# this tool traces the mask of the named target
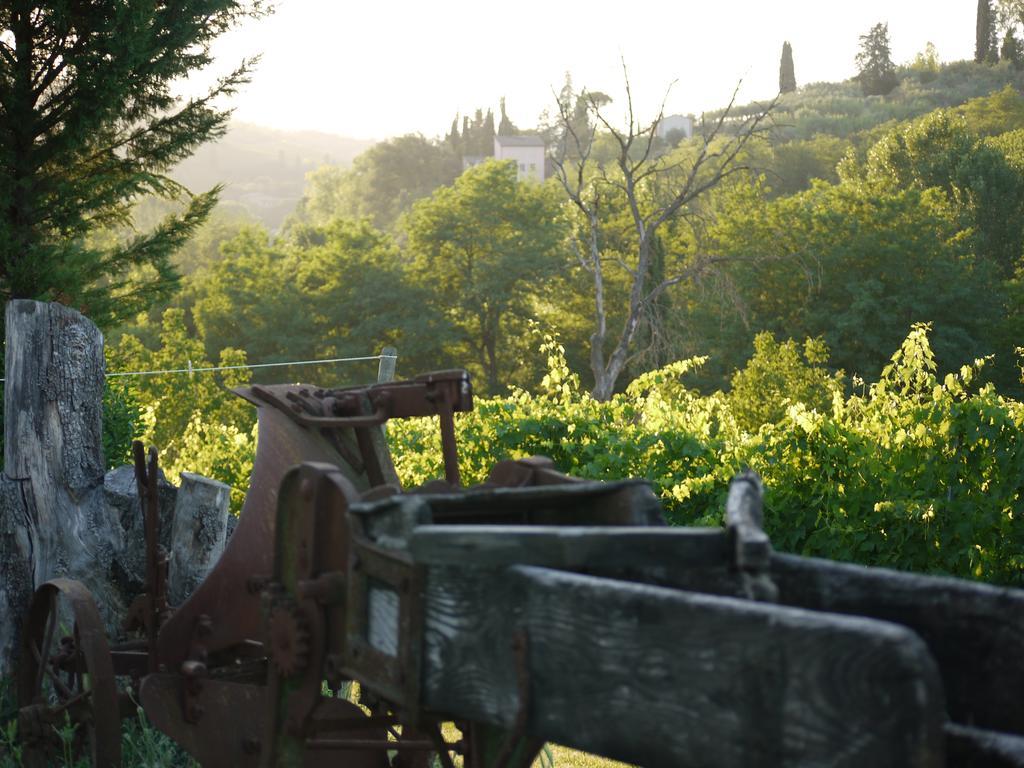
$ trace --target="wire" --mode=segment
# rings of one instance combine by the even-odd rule
[[[188,373],[189,374],[229,370],[250,369],[335,363],[358,362],[389,359],[396,360],[398,355],[376,355],[370,356],[286,362],[221,366],[194,368],[189,360],[188,368],[106,373],[107,378],[131,376],[144,376]],[[5,379],[0,378],[0,383],[4,383]]]

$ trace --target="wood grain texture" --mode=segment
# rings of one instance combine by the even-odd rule
[[[946,728],[948,765],[952,768],[1024,768],[1024,737],[984,730],[949,723]]]
[[[530,735],[643,766],[746,768],[754,766],[919,767],[944,765],[942,690],[933,661],[919,638],[905,628],[878,621],[824,614],[559,572],[530,566],[488,570],[431,566],[428,579],[424,682],[426,706],[438,711],[508,727],[515,721],[519,699],[511,641],[520,628],[529,637]]]
[[[458,524],[463,523],[486,524],[560,525],[665,526],[660,502],[646,481],[627,480],[614,482],[583,482],[525,487],[477,487],[458,494],[424,494],[430,505],[434,523],[439,524]]]
[[[608,574],[631,568],[653,569],[658,566],[688,568],[708,567],[725,563],[729,555],[726,531],[718,528],[669,528],[574,526],[551,526],[432,525],[415,528],[408,547],[417,562],[434,565],[457,563],[468,566],[536,565],[565,570],[596,570]]]
[[[708,528],[564,526],[421,525],[408,531],[410,551],[418,561],[433,565],[442,565],[457,562],[465,566],[494,567],[509,565],[534,565],[673,588],[731,597],[747,597],[749,592],[744,573],[735,568],[733,562],[733,541],[726,529]],[[418,520],[429,520],[429,511],[420,511]]]
[[[142,523],[131,466],[105,473],[102,449],[102,397],[104,386],[103,338],[94,324],[76,311],[62,305],[18,300],[7,304],[4,406],[5,464],[0,486],[0,675],[10,669],[25,611],[34,588],[57,575],[81,581],[91,592],[110,631],[117,632],[128,605],[141,589],[143,572]],[[169,546],[175,495],[174,486],[161,482],[161,544]],[[182,561],[193,559],[189,553],[181,554]],[[196,581],[200,564],[193,562]]]
[[[115,587],[109,582],[110,566],[124,539],[119,523],[103,503],[102,404],[104,365],[102,337],[95,326],[75,311],[63,305],[17,300],[7,303],[4,408],[6,491],[0,499],[0,531],[6,531],[3,558],[22,561],[4,567],[17,576],[10,588],[0,582],[0,667],[10,662],[26,605],[24,577],[30,573],[29,590],[55,576],[70,575],[83,581],[94,592],[106,620],[124,607]]]
[[[225,547],[231,487],[221,482],[183,471],[181,475],[181,484],[177,492],[170,542],[170,556],[168,586],[169,598],[172,605],[179,605],[195,590],[222,554]]]
[[[961,580],[931,577],[776,553],[772,560],[772,573],[780,590],[780,600],[787,604],[817,610],[862,615],[893,622],[912,628],[924,641],[937,661],[945,689],[950,717],[957,722],[993,730],[1024,734],[1024,592]]]

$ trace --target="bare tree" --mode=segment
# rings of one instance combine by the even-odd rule
[[[601,110],[609,102],[605,94],[582,92],[576,96],[566,87],[558,97],[553,163],[556,175],[571,204],[578,210],[583,222],[574,243],[581,266],[593,277],[594,331],[590,338],[590,363],[595,382],[592,394],[597,400],[609,400],[620,375],[633,356],[639,328],[657,314],[650,311],[653,304],[670,286],[693,280],[720,261],[721,257],[696,255],[677,259],[660,274],[652,275],[652,256],[660,228],[680,217],[694,216],[693,203],[730,176],[749,169],[742,161],[742,151],[749,141],[767,129],[775,100],[744,115],[733,115],[738,86],[725,110],[709,121],[702,116],[694,153],[666,154],[657,131],[664,118],[664,100],[656,117],[645,127],[635,119],[629,79],[624,67],[627,103],[627,125],[623,130],[614,126]],[[607,256],[603,251],[602,208],[611,202],[625,200],[635,233],[633,249],[628,258]],[[605,274],[608,267],[626,270],[629,296],[623,328],[615,336],[609,332]],[[596,156],[595,144],[600,132],[607,132],[615,146],[614,158],[606,161]],[[659,335],[661,329],[652,328],[652,337]]]

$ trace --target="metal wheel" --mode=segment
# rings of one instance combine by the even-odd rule
[[[25,746],[25,765],[41,768],[70,751],[75,758],[87,757],[95,768],[121,768],[121,741],[118,697],[111,656],[103,624],[92,596],[81,583],[67,579],[55,579],[44,584],[35,592],[23,633],[21,655],[17,673],[19,713],[19,734]]]

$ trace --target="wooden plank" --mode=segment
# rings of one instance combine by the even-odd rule
[[[409,550],[417,562],[432,565],[460,564],[466,566],[494,567],[513,565],[536,565],[565,570],[584,570],[609,575],[627,569],[636,569],[653,573],[659,569],[694,568],[724,565],[730,555],[726,531],[718,528],[617,527],[551,526],[434,525],[417,527],[411,536]]]
[[[770,571],[778,586],[782,603],[817,610],[861,615],[899,623],[912,629],[924,640],[938,664],[946,692],[948,711],[954,721],[992,730],[1024,734],[1024,610],[1024,592],[960,580],[919,575],[787,555],[774,554]]]
[[[498,487],[471,489],[455,494],[428,494],[423,497],[429,501],[434,522],[440,524],[476,523],[554,525],[665,525],[660,502],[645,480],[628,480],[613,482],[582,482],[514,488]]]
[[[518,713],[520,680],[528,680],[530,705],[527,720],[530,735],[636,764],[652,767],[739,768],[810,766],[919,768],[944,766],[942,691],[934,664],[921,639],[903,627],[879,621],[817,613],[524,566],[502,569],[470,569],[460,566],[430,567],[427,588],[423,703],[439,713],[511,727]],[[527,638],[528,677],[517,675],[513,639],[522,631]]]
[[[730,484],[726,507],[726,526],[735,550],[734,561],[737,568],[748,571],[762,571],[768,567],[772,550],[769,539],[763,530],[763,487],[758,476],[748,469],[734,478]]]
[[[957,768],[1024,768],[1024,737],[984,730],[949,723],[946,727],[947,739],[947,756],[949,766]]]
[[[417,561],[435,565],[443,565],[457,562],[467,566],[494,567],[510,565],[534,565],[730,597],[750,597],[744,574],[733,567],[734,541],[724,528],[705,528],[566,526],[416,525],[416,521],[429,520],[428,513],[412,509],[413,504],[404,500],[417,498],[409,496],[402,500],[409,509],[403,517],[407,522],[400,535],[408,538],[410,551]],[[384,529],[387,516],[378,514],[373,519],[378,533]],[[400,526],[391,523],[387,530],[393,537]]]

